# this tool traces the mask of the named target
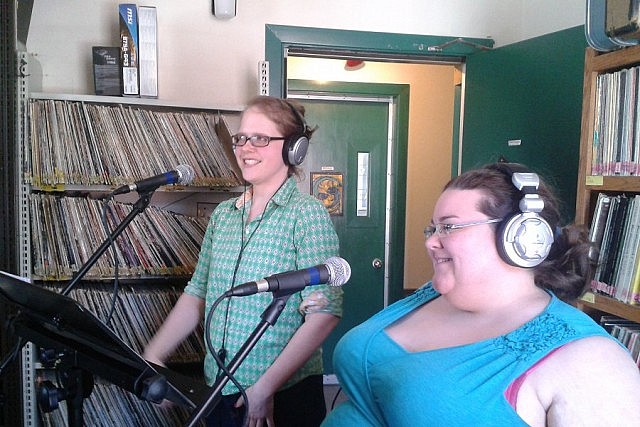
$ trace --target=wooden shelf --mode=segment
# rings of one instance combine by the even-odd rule
[[[640,45],[605,53],[598,52],[591,48],[587,48],[585,52],[585,59],[583,87],[582,124],[580,144],[580,154],[576,198],[576,213],[575,222],[579,224],[590,225],[598,193],[619,194],[640,193],[640,176],[591,176],[593,156],[593,141],[597,102],[597,84],[598,76],[604,73],[614,72],[622,69],[640,65]],[[597,321],[602,314],[611,314],[640,323],[640,306],[631,305],[606,296],[588,292],[576,303],[577,307],[593,316]]]
[[[629,47],[623,49],[605,53],[596,53],[593,49],[589,49],[588,53],[592,56],[589,60],[587,69],[593,72],[600,73],[622,68],[631,66],[640,62],[640,45]]]
[[[590,314],[605,313],[614,315],[640,323],[640,306],[633,306],[605,296],[587,292],[577,303],[578,308]]]
[[[640,192],[640,176],[586,176],[585,188],[591,191],[606,191],[627,192],[625,191],[634,192]]]

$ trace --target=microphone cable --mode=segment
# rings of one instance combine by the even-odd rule
[[[243,398],[245,406],[243,421],[243,426],[247,426],[248,422],[249,402],[244,389],[229,371],[225,364],[227,352],[225,347],[229,314],[230,314],[232,298],[229,297],[227,303],[225,310],[222,341],[220,350],[216,351],[211,341],[210,330],[215,309],[225,297],[223,293],[214,303],[207,313],[204,326],[206,331],[204,331],[207,348],[218,365],[218,373],[216,379],[221,375],[220,371],[226,375],[239,390]],[[260,215],[258,222],[245,243],[245,226],[246,200],[248,187],[245,180],[244,190],[242,195],[243,201],[241,219],[241,236],[240,249],[234,269],[230,289],[234,287],[238,270],[244,251],[249,244],[254,235],[260,227],[265,217],[267,209],[273,198],[284,185],[289,177],[287,176],[274,193],[270,197],[267,201]],[[253,192],[252,194],[252,204],[253,202]]]
[[[251,240],[260,227],[265,216],[267,208],[273,198],[286,182],[286,178],[275,192],[271,195],[261,213],[256,226],[248,237],[245,244],[245,221],[247,188],[246,181],[245,183],[244,190],[241,197],[243,198],[241,221],[241,236],[240,249],[233,272],[231,283],[228,290],[232,290],[235,285],[236,277],[244,251],[251,241]],[[226,339],[229,314],[230,314],[232,298],[229,298],[226,306],[223,327],[223,333],[220,352],[220,356],[226,357]],[[253,192],[252,194],[252,204],[253,202]]]
[[[333,398],[331,403],[330,408],[332,410],[334,409],[337,402],[337,400],[340,395],[342,391],[342,386],[338,385],[338,388]]]
[[[207,314],[205,324],[205,341],[208,350],[218,365],[219,371],[216,377],[216,381],[221,375],[221,371],[238,389],[244,401],[245,406],[242,425],[246,427],[248,424],[249,401],[244,388],[237,380],[233,374],[228,369],[221,357],[216,350],[213,345],[209,331],[210,331],[210,326],[213,318],[213,314],[219,304],[226,298],[222,295],[216,299],[210,308]]]
[[[217,380],[223,373],[234,384],[239,391],[244,401],[245,406],[242,425],[246,427],[248,424],[249,401],[244,388],[237,380],[234,375],[230,372],[225,364],[227,355],[226,344],[226,340],[228,321],[231,305],[232,298],[228,298],[225,309],[221,347],[218,351],[212,344],[210,331],[214,312],[217,307],[224,298],[224,293],[213,303],[206,316],[204,327],[205,341],[208,349],[215,361],[218,367]],[[240,250],[235,264],[231,282],[231,289],[234,286],[238,270],[244,250],[258,228],[262,220],[262,216],[254,230],[250,235],[246,243],[244,243],[245,219],[246,202],[244,202],[241,218],[241,233]],[[247,187],[245,182],[245,187],[242,195],[243,201],[246,197]]]

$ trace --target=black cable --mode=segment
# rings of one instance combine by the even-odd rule
[[[238,389],[244,401],[245,409],[243,419],[243,426],[248,426],[249,401],[245,389],[237,380],[234,375],[230,372],[213,345],[209,331],[210,331],[213,317],[213,313],[222,300],[225,299],[225,295],[222,295],[216,299],[210,308],[207,314],[205,324],[205,340],[208,350],[218,365],[219,372],[216,378],[220,377],[220,372],[221,370]]]
[[[0,367],[0,377],[2,377],[4,371],[8,365],[17,359],[19,353],[22,349],[26,342],[20,336],[16,343],[11,351],[10,350],[10,355],[6,357],[6,358]]]
[[[339,396],[342,391],[342,387],[338,385],[338,389],[333,399],[330,407],[332,411],[335,407],[336,403]]]
[[[206,316],[205,327],[205,339],[208,350],[211,354],[219,368],[218,377],[221,371],[228,377],[239,390],[245,402],[245,410],[243,420],[243,426],[246,426],[248,422],[249,402],[244,389],[237,382],[234,376],[230,374],[222,357],[226,358],[226,337],[231,303],[232,299],[228,297],[228,301],[225,310],[222,338],[220,352],[216,351],[211,342],[211,338],[209,333],[213,317],[214,308],[223,300],[222,296],[215,301]],[[247,186],[245,181],[244,190],[241,197],[243,198],[241,221],[241,236],[240,249],[233,272],[230,289],[235,285],[237,274],[243,253],[254,235],[258,230],[264,219],[267,208],[273,197],[282,187],[287,182],[288,176],[280,185],[267,201],[256,226],[248,237],[246,243],[244,242],[246,204]]]

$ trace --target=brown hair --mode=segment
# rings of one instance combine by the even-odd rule
[[[540,184],[537,193],[544,202],[544,208],[540,214],[556,232],[553,245],[546,260],[534,268],[535,281],[536,285],[554,292],[560,299],[570,302],[582,295],[592,278],[595,268],[595,260],[590,257],[589,253],[593,246],[588,237],[588,231],[585,227],[572,224],[563,227],[559,227],[560,215],[557,200],[548,185],[540,178]],[[466,172],[450,181],[445,185],[444,189],[479,190],[486,194],[478,206],[479,211],[492,218],[507,218],[521,211],[518,205],[523,194],[512,184],[511,177],[494,164]]]
[[[309,129],[304,122],[305,109],[302,105],[295,101],[268,96],[256,96],[250,100],[245,109],[253,108],[257,109],[269,118],[278,128],[282,136],[289,137],[300,132],[305,132],[309,140],[315,129]],[[299,168],[289,164],[289,176],[293,175],[300,176],[301,172]],[[294,108],[301,117],[298,118],[293,110]],[[303,125],[306,129],[300,129]]]

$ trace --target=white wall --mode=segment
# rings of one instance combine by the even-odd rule
[[[211,15],[212,0],[138,0],[137,4],[158,7],[159,35],[159,90],[161,99],[198,105],[239,106],[258,91],[257,71],[258,61],[264,58],[264,26],[270,24],[399,33],[476,37],[492,37],[498,46],[584,24],[585,0],[396,0],[392,2],[379,0],[267,0],[238,0],[238,16],[225,22]],[[26,50],[38,61],[30,68],[34,76],[31,90],[54,93],[92,94],[91,45],[118,45],[118,19],[117,6],[122,0],[35,0]]]

